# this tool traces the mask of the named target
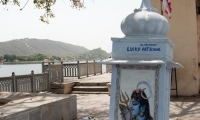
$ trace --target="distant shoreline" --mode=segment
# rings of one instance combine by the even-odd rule
[[[47,63],[52,63],[53,61],[43,62],[45,61],[19,61],[17,62],[4,62],[0,63],[0,65],[6,65],[19,64],[42,64],[44,62],[45,65],[49,64]],[[71,64],[69,63],[73,64],[77,64],[77,61],[63,61],[63,64]],[[81,60],[83,61],[79,61],[79,63],[86,63],[87,60]],[[87,62],[91,63],[89,62],[94,62],[94,60],[90,60]],[[54,61],[56,63],[61,63],[61,61]]]
[[[18,64],[42,64],[43,61],[22,61],[18,62],[3,62],[3,65]]]

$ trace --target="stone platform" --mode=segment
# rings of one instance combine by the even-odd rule
[[[77,118],[77,100],[75,95],[54,94],[44,93],[30,94],[32,93],[24,93],[16,92],[18,93],[4,92],[0,92],[0,120],[73,120]]]
[[[77,120],[89,120],[88,116],[89,117],[91,117],[95,119],[96,120],[109,120],[109,110],[110,100],[110,96],[106,94],[76,94],[77,98],[77,107],[78,111],[77,116]],[[186,97],[180,96],[179,98],[173,97],[171,97],[170,106],[170,119],[168,120],[200,120],[200,95],[199,95],[195,97],[194,96],[190,97]],[[111,73],[106,73],[106,74],[94,76],[86,78],[70,80],[65,79],[65,82],[71,81],[80,82],[84,83],[84,82],[88,83],[89,82],[93,83],[106,82],[110,82],[111,80]]]
[[[77,94],[77,101],[78,115],[78,119],[76,120],[109,120],[109,110],[110,100],[110,96],[109,96],[105,94],[96,95],[94,94],[81,94],[83,95]],[[181,97],[177,98],[175,97],[171,97],[170,106],[170,116],[169,120],[200,120],[200,95],[199,95],[195,97]],[[95,119],[90,119],[87,117],[93,118]],[[89,102],[89,106],[88,104]]]

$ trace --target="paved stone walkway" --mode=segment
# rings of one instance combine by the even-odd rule
[[[110,97],[106,94],[96,95],[98,94],[85,94],[87,95],[81,94],[83,95],[77,95],[77,106],[78,110],[77,115],[79,119],[87,116],[97,118],[95,119],[104,120],[110,120],[108,119],[109,113],[109,101]]]
[[[94,94],[89,94],[85,95],[81,94],[83,95],[77,95],[77,100],[78,116],[78,120],[89,120],[83,117],[94,117],[95,119],[96,120],[109,120],[109,110],[110,96],[109,96],[105,94],[98,95]],[[200,120],[200,97],[193,97],[189,98],[179,97],[178,99],[176,98],[171,98],[170,107],[170,120]]]
[[[95,119],[96,120],[109,120],[109,110],[110,96],[109,96],[105,94],[89,94],[83,95],[85,94],[80,94],[76,96],[78,97],[77,98],[78,116],[78,120],[89,120],[85,118],[88,117],[94,117]],[[171,99],[170,106],[170,120],[200,120],[200,96],[195,96],[197,97],[182,97],[176,98],[172,97]],[[77,79],[76,80],[76,81],[83,82],[109,82],[111,79],[111,73],[105,73],[107,74],[92,76],[87,78]]]
[[[111,73],[105,73],[103,74],[98,74],[94,76],[92,75],[88,77],[81,77],[81,79],[79,79],[76,77],[72,77],[68,78],[66,77],[64,78],[64,82],[110,82],[111,80]]]

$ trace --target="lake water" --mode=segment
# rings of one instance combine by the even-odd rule
[[[15,72],[15,75],[20,75],[31,74],[32,69],[33,70],[35,74],[42,73],[42,64],[15,64],[13,65],[0,65],[0,77],[7,77],[12,75],[12,72]]]
[[[15,72],[15,75],[20,75],[31,74],[32,69],[36,75],[37,74],[42,73],[42,64],[14,64],[12,65],[0,65],[0,77],[7,77],[12,75],[12,72]],[[106,66],[104,65],[102,65],[102,72],[105,72],[106,70]]]

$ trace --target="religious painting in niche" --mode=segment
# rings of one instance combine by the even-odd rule
[[[121,69],[120,87],[118,113],[118,119],[121,120],[153,120],[154,114],[154,102],[155,74],[155,70],[135,70],[125,69]]]

